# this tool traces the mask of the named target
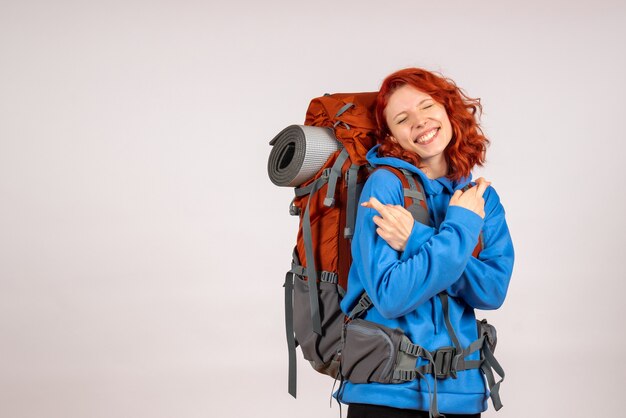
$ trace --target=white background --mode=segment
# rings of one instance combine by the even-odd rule
[[[237,1],[226,4],[208,1],[0,2],[0,418],[78,417],[339,417],[338,407],[328,408],[332,382],[300,361],[298,401],[288,396],[282,284],[296,236],[297,220],[287,213],[293,190],[274,186],[267,176],[268,141],[285,126],[302,122],[310,99],[326,92],[376,91],[385,75],[411,65],[443,72],[484,105],[483,128],[492,142],[486,167],[473,173],[490,179],[502,198],[516,250],[516,263],[506,303],[498,312],[483,312],[499,329],[498,357],[508,373],[501,390],[504,407],[497,415],[491,408],[485,417],[622,415],[625,342],[623,328],[625,194],[621,176],[624,157],[626,7],[621,1],[360,1]]]

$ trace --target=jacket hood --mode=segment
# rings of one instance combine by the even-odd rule
[[[469,177],[464,177],[457,181],[453,181],[445,176],[434,179],[428,178],[424,172],[412,164],[396,157],[379,157],[378,153],[379,143],[369,150],[366,156],[369,163],[375,167],[383,165],[406,169],[420,176],[425,191],[427,195],[437,195],[443,192],[444,188],[448,193],[453,194],[456,190],[461,189],[467,185],[472,179],[472,174],[470,173]]]

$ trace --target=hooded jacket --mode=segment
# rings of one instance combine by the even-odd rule
[[[348,280],[348,290],[341,303],[342,310],[348,314],[365,290],[374,304],[363,318],[391,328],[401,328],[411,341],[432,352],[441,347],[453,345],[445,326],[439,293],[445,290],[449,295],[449,311],[451,323],[463,348],[478,338],[474,309],[497,309],[504,301],[512,271],[514,259],[513,245],[506,222],[504,209],[494,188],[489,186],[483,195],[485,202],[485,219],[461,206],[448,206],[452,193],[470,183],[471,176],[456,183],[445,177],[430,179],[419,169],[410,163],[394,157],[377,157],[378,144],[368,152],[367,159],[374,166],[386,165],[406,169],[419,176],[425,192],[431,226],[415,222],[403,252],[394,251],[376,232],[377,225],[372,220],[377,211],[359,205],[352,244],[353,259]],[[346,381],[339,395],[341,402],[375,404],[408,409],[429,410],[433,384],[432,375],[428,374],[426,378],[398,384],[356,384]],[[479,368],[458,372],[457,378],[438,379],[437,390],[439,410],[443,413],[471,414],[486,411],[489,392]],[[404,205],[403,187],[399,178],[388,170],[380,169],[371,174],[361,191],[360,202],[365,202],[374,196],[383,204]],[[483,235],[483,249],[477,258],[471,256],[482,229]],[[475,352],[465,360],[479,360],[479,352]],[[420,359],[416,365],[426,364]]]

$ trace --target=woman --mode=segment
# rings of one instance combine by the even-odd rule
[[[385,79],[378,94],[376,112],[380,141],[366,156],[373,166],[390,166],[408,170],[421,179],[430,217],[430,226],[415,221],[404,207],[403,187],[400,179],[389,170],[380,169],[371,174],[362,190],[352,246],[353,263],[350,269],[348,291],[342,302],[344,312],[349,313],[365,290],[373,304],[363,318],[391,328],[401,328],[412,342],[432,352],[453,344],[445,323],[444,311],[438,293],[448,293],[449,319],[461,345],[465,347],[477,339],[474,309],[497,309],[504,301],[513,267],[514,253],[503,207],[496,192],[483,177],[465,191],[460,190],[470,183],[472,167],[484,164],[487,141],[474,116],[482,109],[479,100],[469,98],[449,79],[421,69],[410,68],[396,72]],[[348,418],[428,417],[433,410],[431,399],[435,383],[430,373],[424,378],[393,384],[346,382],[340,392],[340,401],[349,404]],[[456,378],[437,379],[438,410],[450,417],[477,417],[487,409],[488,390],[480,370],[475,368],[457,372]],[[482,250],[477,257],[471,256],[482,231]],[[480,354],[476,351],[465,360],[478,360]]]

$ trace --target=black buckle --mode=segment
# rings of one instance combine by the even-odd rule
[[[294,205],[294,203],[295,197],[294,200],[292,200],[289,206],[289,212],[291,216],[299,216],[301,212],[300,208]]]
[[[450,347],[442,347],[435,351],[434,360],[435,365],[435,369],[434,373],[436,378],[446,378],[450,376],[456,379],[456,364],[453,365],[453,361],[456,356],[456,351],[454,347],[448,346]]]

